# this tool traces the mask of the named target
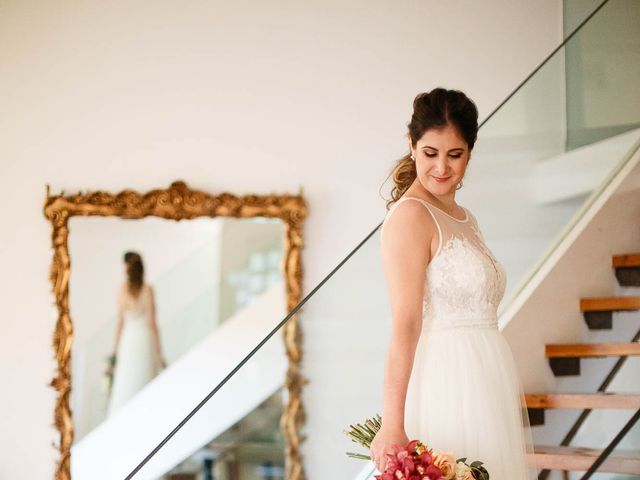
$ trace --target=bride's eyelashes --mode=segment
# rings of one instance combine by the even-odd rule
[[[457,154],[459,155],[449,155],[453,158],[457,158],[456,159],[461,157],[463,155]],[[426,156],[431,158],[437,156],[436,154],[428,154],[427,152]]]

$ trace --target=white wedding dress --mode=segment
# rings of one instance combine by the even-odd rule
[[[438,247],[426,270],[423,309],[423,327],[417,346],[407,391],[405,407],[405,430],[410,440],[418,439],[436,451],[451,451],[456,458],[467,457],[467,461],[482,460],[492,480],[537,479],[537,470],[528,465],[527,457],[533,454],[533,442],[527,411],[522,402],[524,397],[511,349],[497,326],[497,309],[506,289],[506,272],[486,245],[474,216],[465,207],[465,219],[457,219],[427,201],[413,197],[401,197],[387,212],[385,221],[402,202],[413,199],[425,206],[435,221],[439,236]]]
[[[113,380],[108,408],[109,416],[125,403],[139,391],[151,380],[155,377],[159,370],[153,348],[153,340],[149,321],[150,287],[145,287],[140,293],[136,299],[130,297],[120,301],[125,301],[124,314],[124,320],[121,335],[116,354],[116,364],[114,369]]]

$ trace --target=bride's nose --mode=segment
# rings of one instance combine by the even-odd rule
[[[441,158],[439,158],[436,164],[435,170],[437,176],[446,176],[447,169],[446,160]]]

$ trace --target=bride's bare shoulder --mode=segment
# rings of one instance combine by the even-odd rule
[[[421,203],[418,199],[409,198],[392,205],[388,211],[383,224],[385,231],[389,230],[394,231],[401,230],[405,233],[416,233],[427,232],[436,226],[434,220],[427,207]]]
[[[410,199],[406,199],[398,204],[394,204],[388,212],[383,223],[383,228],[384,232],[382,244],[383,250],[401,250],[405,248],[420,248],[425,246],[430,241],[437,229],[435,222],[427,207],[421,204],[418,200]]]

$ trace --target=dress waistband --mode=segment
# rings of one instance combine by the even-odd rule
[[[425,319],[423,325],[422,330],[431,330],[436,331],[458,329],[493,329],[497,330],[498,328],[497,318],[492,316],[492,317],[477,318],[469,319],[468,321],[459,319],[451,320],[439,320],[435,321]]]

